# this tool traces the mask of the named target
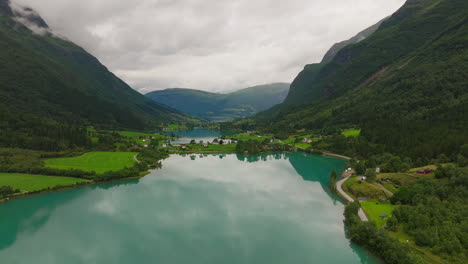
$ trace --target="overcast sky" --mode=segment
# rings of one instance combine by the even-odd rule
[[[325,53],[334,43],[347,39],[396,11],[405,1],[401,0],[132,0],[12,0],[17,3],[31,7],[38,11],[52,29],[88,50],[112,71],[135,89],[143,93],[166,88],[190,88],[220,92],[275,82],[291,82],[306,64],[320,61]]]

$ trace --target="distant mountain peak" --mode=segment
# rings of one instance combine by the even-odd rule
[[[175,88],[149,92],[146,96],[155,101],[169,106],[191,115],[207,119],[215,122],[228,121],[253,115],[269,108],[284,101],[289,91],[289,83],[273,83],[271,84],[254,86],[249,88],[239,89],[229,93],[216,93],[199,90]]]

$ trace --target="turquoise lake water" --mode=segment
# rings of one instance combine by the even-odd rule
[[[109,184],[92,185],[76,189],[39,195],[0,204],[0,263],[11,264],[21,263],[58,264],[180,263],[206,264],[215,263],[297,264],[310,263],[379,263],[364,250],[352,244],[345,236],[343,221],[344,204],[326,190],[331,170],[342,170],[345,162],[336,159],[300,153],[251,156],[240,156],[233,154],[172,156],[163,162],[163,168],[141,179]]]

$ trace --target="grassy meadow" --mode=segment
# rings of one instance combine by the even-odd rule
[[[351,176],[343,185],[343,189],[355,199],[357,199],[360,197],[365,197],[370,200],[374,200],[377,201],[382,199],[386,199],[388,198],[385,194],[383,190],[372,184],[366,181],[361,181],[359,176]]]
[[[109,171],[117,171],[125,168],[134,166],[135,162],[134,156],[138,153],[130,152],[90,152],[83,155],[75,157],[61,158],[57,158],[49,159],[45,160],[45,166],[50,168],[63,169],[76,169],[84,171],[94,171],[97,173],[101,173]]]
[[[396,206],[391,204],[382,203],[374,202],[361,202],[361,206],[370,220],[374,221],[379,228],[383,226],[386,221],[390,216]],[[383,219],[379,216],[383,214],[387,214],[387,216]]]
[[[230,139],[238,140],[239,141],[247,141],[252,140],[259,141],[263,141],[266,139],[271,139],[272,137],[272,135],[254,135],[246,133],[242,133],[234,135],[227,137]]]
[[[356,137],[360,135],[361,131],[361,129],[347,129],[349,130],[345,130],[341,133],[346,137]]]
[[[73,185],[77,183],[82,183],[88,181],[82,179],[67,177],[47,176],[26,174],[6,173],[0,173],[0,186],[10,186],[14,189],[18,189],[22,191],[39,191],[45,189],[52,188],[58,186],[64,186]]]
[[[156,139],[165,139],[166,137],[166,136],[158,134],[144,133],[140,132],[128,131],[117,131],[117,133],[124,137],[132,138],[147,137],[153,137]]]

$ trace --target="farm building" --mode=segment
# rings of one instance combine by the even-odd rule
[[[417,170],[417,173],[420,174],[429,174],[433,172],[433,170],[429,169],[420,169],[422,170]]]

